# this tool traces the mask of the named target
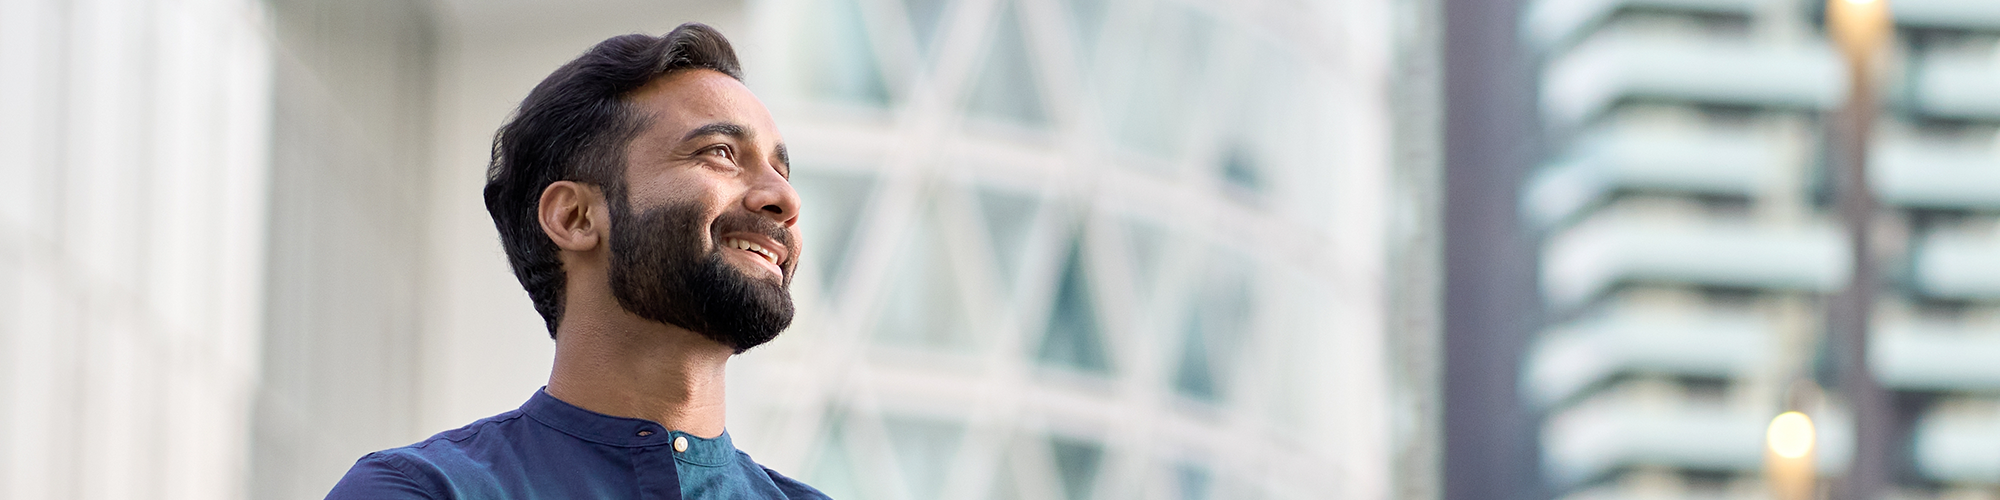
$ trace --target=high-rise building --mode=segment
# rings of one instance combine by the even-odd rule
[[[1802,410],[1819,423],[1815,457],[1824,485],[1835,485],[1853,458],[1854,425],[1831,370],[1841,345],[1826,334],[1826,301],[1849,283],[1853,259],[1834,202],[1832,119],[1849,92],[1847,69],[1822,30],[1820,2],[1734,0],[1538,0],[1523,13],[1522,37],[1541,58],[1539,109],[1554,152],[1522,191],[1521,210],[1542,238],[1539,286],[1551,320],[1523,363],[1520,395],[1545,414],[1540,439],[1544,480],[1563,498],[1766,498],[1766,425],[1784,410]],[[2000,135],[2000,4],[1976,1],[1904,0],[1890,2],[1897,23],[1869,160],[1869,182],[1880,207],[1872,218],[1882,287],[1875,291],[1868,363],[1871,374],[1890,392],[1889,457],[1893,498],[1989,498],[2000,477],[2000,316],[2000,211]]]
[[[1391,132],[1389,37],[1383,2],[1217,4],[1173,1],[1120,2],[783,0],[758,7],[752,83],[773,106],[799,159],[794,180],[807,204],[809,252],[795,290],[804,306],[791,341],[744,358],[743,436],[839,498],[1379,498],[1391,495],[1395,435],[1386,264]],[[1377,52],[1366,57],[1335,56],[1355,50]]]

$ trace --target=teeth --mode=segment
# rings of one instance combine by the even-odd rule
[[[761,256],[767,260],[775,264],[777,259],[773,253],[754,243],[745,240],[732,238],[728,242],[732,247],[753,252]]]

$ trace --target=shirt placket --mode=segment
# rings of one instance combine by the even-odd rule
[[[641,500],[679,500],[683,498],[676,464],[675,451],[670,444],[663,443],[631,448],[632,462]],[[669,435],[659,428],[643,428],[638,431],[641,436],[656,437],[664,442]]]

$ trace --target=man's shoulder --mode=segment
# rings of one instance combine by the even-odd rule
[[[456,497],[457,489],[476,482],[463,481],[465,474],[483,474],[489,472],[488,464],[496,446],[505,447],[508,440],[504,435],[524,420],[521,410],[513,410],[473,422],[463,427],[438,433],[410,445],[373,452],[361,458],[335,486],[327,499],[365,498],[424,499]]]
[[[521,410],[516,409],[475,421],[462,427],[437,433],[425,439],[406,446],[379,451],[370,455],[401,456],[427,461],[442,458],[463,457],[473,448],[505,443],[507,434],[526,420]]]
[[[771,479],[773,483],[785,496],[789,500],[831,500],[827,495],[815,488],[802,482],[783,475],[772,469],[758,465],[761,470]]]

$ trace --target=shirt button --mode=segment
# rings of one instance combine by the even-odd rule
[[[688,439],[684,436],[677,436],[673,442],[673,447],[676,452],[685,452],[688,448]]]

